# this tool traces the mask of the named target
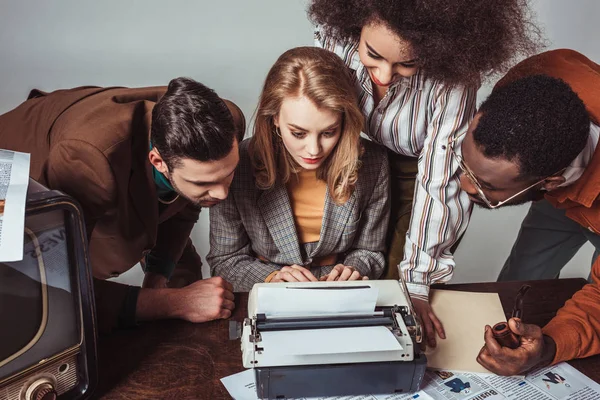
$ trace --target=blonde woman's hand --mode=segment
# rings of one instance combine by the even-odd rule
[[[318,281],[318,279],[307,269],[298,265],[294,265],[282,267],[276,275],[272,278],[270,282],[303,282]]]
[[[320,281],[342,281],[365,280],[370,279],[366,276],[361,276],[360,272],[355,269],[355,268],[341,264],[337,264],[328,275],[321,277]]]

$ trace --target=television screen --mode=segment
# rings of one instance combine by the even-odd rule
[[[78,315],[79,293],[76,285],[77,279],[72,274],[77,270],[69,267],[73,259],[70,253],[70,233],[66,228],[64,211],[56,210],[50,212],[27,216],[23,260],[18,262],[0,263],[0,319],[2,323],[0,330],[0,381],[16,373],[39,363],[78,345],[82,339],[82,333],[78,325]]]

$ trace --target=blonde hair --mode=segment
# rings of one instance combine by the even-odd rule
[[[342,114],[341,136],[333,151],[317,170],[317,178],[327,182],[329,192],[336,204],[343,204],[351,195],[355,186],[360,166],[359,158],[363,150],[360,139],[364,119],[360,110],[350,74],[343,62],[337,55],[326,50],[314,47],[299,47],[287,51],[281,55],[268,73],[257,109],[253,135],[250,142],[249,148],[257,186],[261,189],[270,189],[278,179],[284,184],[288,182],[292,173],[297,171],[298,166],[285,148],[281,139],[276,132],[274,121],[285,98],[305,96],[319,108]]]

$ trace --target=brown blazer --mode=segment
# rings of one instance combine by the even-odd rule
[[[526,59],[511,69],[506,76],[499,81],[496,87],[502,86],[519,78],[537,74],[543,74],[562,79],[576,92],[583,102],[592,120],[596,125],[600,124],[600,66],[576,51],[564,49],[545,52]],[[546,194],[546,199],[555,207],[566,210],[566,215],[583,226],[596,233],[600,234],[600,147],[599,145],[581,177],[571,185],[554,190]]]
[[[103,281],[110,277],[115,277],[131,268],[153,249],[174,260],[184,259],[196,263],[199,272],[201,262],[188,237],[198,217],[200,210],[181,198],[159,211],[156,189],[148,159],[150,123],[153,106],[166,90],[166,87],[124,88],[81,87],[49,93],[33,90],[26,102],[0,117],[0,148],[31,153],[31,165],[30,176],[50,188],[60,190],[74,197],[83,208],[88,237],[93,274],[96,279],[95,290],[99,325],[106,330],[114,326],[128,290],[127,286]],[[226,101],[242,137],[245,127],[243,113],[232,103]]]

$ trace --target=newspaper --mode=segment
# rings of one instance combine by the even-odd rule
[[[519,377],[505,377],[489,374],[461,373],[454,373],[446,371],[428,371],[423,386],[423,390],[431,399],[438,400],[488,400],[504,399],[527,400],[587,400],[600,399],[600,385],[566,363],[561,363],[554,366],[541,369],[530,374],[523,378]]]
[[[30,158],[29,154],[10,151],[0,149],[0,262],[21,261],[23,257],[24,223],[26,197],[29,179]]]
[[[600,399],[600,385],[566,363],[561,363],[556,365],[538,370],[523,378],[519,377],[504,377],[491,374],[452,372],[448,371],[427,371],[423,382],[421,391],[409,394],[370,395],[339,397],[329,397],[298,399],[299,400],[406,400],[410,399],[427,400],[497,400],[501,399],[522,400],[591,400]],[[249,369],[243,372],[220,379],[233,398],[237,400],[257,400],[253,370]]]

